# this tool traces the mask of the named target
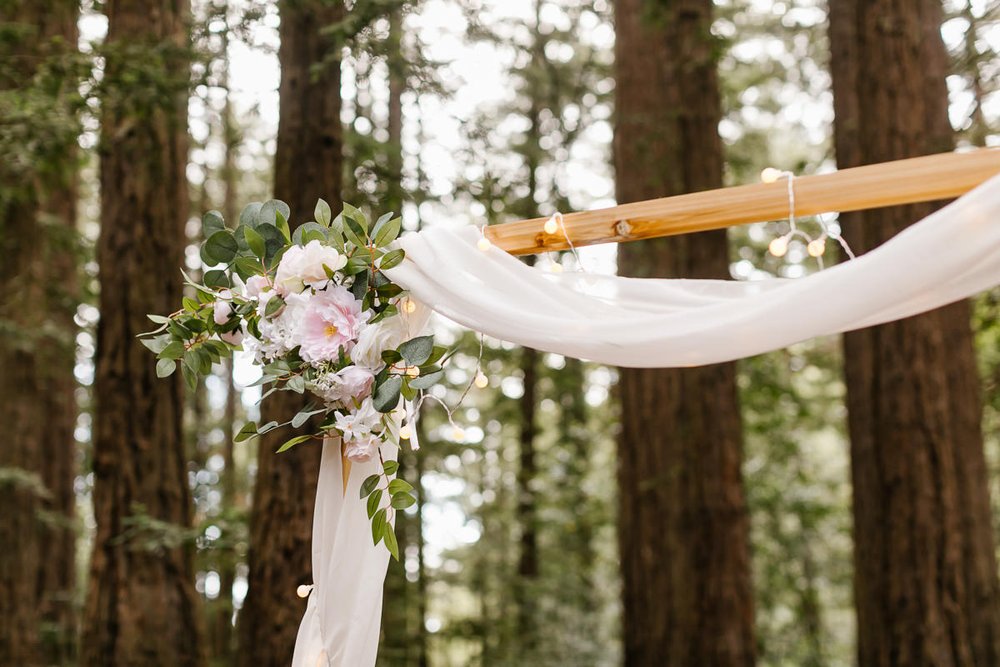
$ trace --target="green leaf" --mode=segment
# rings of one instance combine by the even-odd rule
[[[290,218],[290,208],[286,203],[280,200],[273,199],[265,202],[261,207],[257,214],[256,218],[257,224],[253,227],[258,227],[262,225],[266,225],[277,226],[277,214],[281,213],[286,219]]]
[[[433,336],[421,336],[405,342],[399,347],[399,351],[403,357],[410,365],[419,366],[423,365],[430,357],[433,351]]]
[[[186,349],[182,341],[174,340],[164,347],[159,354],[159,358],[173,360],[181,358],[185,353]]]
[[[399,561],[399,550],[398,545],[392,524],[387,522],[383,525],[383,537],[387,548],[395,560]]]
[[[256,422],[251,421],[246,423],[234,437],[234,442],[241,442],[257,435],[258,428]]]
[[[332,211],[330,206],[324,199],[320,198],[317,202],[314,211],[314,217],[317,223],[325,227],[329,227],[332,220]]]
[[[383,493],[382,489],[377,489],[368,497],[367,508],[368,518],[371,519],[379,507]]]
[[[394,496],[399,493],[407,493],[413,490],[413,486],[406,481],[401,479],[393,479],[388,486],[388,492]]]
[[[323,408],[311,410],[307,408],[307,409],[301,411],[295,415],[291,422],[292,428],[299,428],[305,424],[311,416],[322,413],[326,413],[327,409]]]
[[[410,380],[409,384],[411,388],[421,390],[430,388],[440,382],[444,374],[444,370],[440,370],[421,376]]]
[[[393,494],[391,501],[391,506],[396,509],[400,510],[405,509],[415,504],[416,500],[414,497],[407,492],[402,492],[400,493]]]
[[[227,230],[222,230],[212,234],[205,242],[205,250],[206,254],[218,263],[228,263],[232,261],[238,250],[238,244],[233,234]]]
[[[393,376],[388,378],[376,388],[373,398],[373,406],[380,412],[384,413],[391,412],[397,405],[399,401],[402,384],[402,378],[398,376]]]
[[[197,389],[198,379],[197,375],[194,370],[193,370],[186,365],[182,365],[181,368],[183,377],[188,388],[192,392]]]
[[[271,317],[279,311],[285,306],[285,302],[282,297],[275,295],[269,299],[265,308],[265,317]]]
[[[312,434],[307,434],[294,437],[288,440],[279,447],[276,451],[276,453],[281,453],[290,449],[296,445],[312,438]]]
[[[176,369],[176,361],[169,359],[159,359],[156,364],[156,373],[157,377],[162,378],[168,377],[174,373]]]
[[[264,238],[257,232],[253,229],[248,227],[243,230],[249,247],[254,254],[259,258],[264,259],[266,252],[266,248]]]
[[[399,265],[403,260],[405,256],[405,252],[401,249],[395,249],[385,254],[379,261],[379,270],[387,270]]]
[[[236,272],[244,281],[254,275],[258,275],[263,273],[263,265],[255,258],[247,256],[241,256],[236,258],[234,265]]]
[[[219,289],[231,287],[231,282],[227,273],[222,270],[209,270],[204,275],[204,282],[207,287],[217,288]]]
[[[251,202],[241,211],[239,221],[240,225],[250,227],[256,227],[258,216],[263,206],[263,202]]]
[[[377,247],[384,247],[393,241],[398,237],[401,230],[401,218],[396,217],[384,222],[380,219],[373,230],[374,242]]]
[[[343,205],[343,217],[349,220],[354,220],[363,230],[362,235],[363,237],[369,228],[367,216],[359,209],[350,204],[345,202]]]
[[[305,245],[310,241],[316,239],[322,243],[326,241],[327,237],[327,229],[315,222],[309,221],[297,227],[292,236],[292,241],[298,245]]]
[[[359,248],[363,248],[367,247],[368,238],[367,233],[358,222],[351,218],[347,218],[344,233],[349,241]]]
[[[300,394],[304,393],[305,387],[305,381],[302,375],[294,375],[287,381],[286,386],[289,389]]]
[[[372,521],[372,532],[373,542],[376,546],[381,541],[384,536],[384,531],[386,523],[386,509],[380,509],[375,514]]]
[[[152,338],[144,339],[140,339],[141,343],[155,354],[160,355],[164,349],[168,346],[171,341],[171,337],[170,334],[163,334]]]
[[[287,217],[279,211],[276,214],[276,226],[283,236],[286,242],[290,242],[291,238],[291,233],[290,231]]]
[[[351,257],[348,261],[343,270],[344,274],[348,276],[356,275],[363,272],[367,271],[370,266],[370,264],[367,257],[361,257],[360,253]]]
[[[215,233],[226,229],[225,223],[222,213],[216,210],[211,210],[203,214],[202,219],[202,232],[203,238],[207,239]]]
[[[169,317],[153,314],[147,314],[147,318],[153,322],[159,324],[166,324],[170,322],[170,318]]]
[[[398,462],[390,460],[384,462],[383,466],[383,470],[386,475],[394,475],[398,470]]]
[[[360,489],[360,496],[362,499],[368,496],[375,490],[381,479],[381,475],[373,474],[366,478],[363,482]]]

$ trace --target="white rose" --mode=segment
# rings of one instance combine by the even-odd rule
[[[229,320],[232,310],[231,304],[227,301],[219,299],[215,301],[213,305],[213,319],[215,323],[220,326],[226,324]]]
[[[361,332],[355,345],[350,354],[351,360],[357,365],[373,371],[380,370],[384,364],[381,357],[384,351],[396,348],[407,339],[407,329],[404,322],[399,317],[390,317],[378,323],[366,326]]]
[[[277,270],[275,280],[275,289],[284,294],[301,292],[307,285],[314,286],[325,283],[328,279],[325,267],[337,272],[347,264],[347,258],[335,249],[324,245],[318,240],[314,239],[304,246],[292,246],[283,255]]]

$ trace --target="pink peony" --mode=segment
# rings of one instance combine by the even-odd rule
[[[302,320],[299,335],[300,352],[303,359],[309,362],[319,362],[336,360],[341,346],[348,352],[357,338],[361,327],[370,315],[362,312],[361,303],[346,289],[340,286],[332,286],[325,290],[317,293],[309,298]]]

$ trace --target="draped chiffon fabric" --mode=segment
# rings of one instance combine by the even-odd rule
[[[1000,175],[919,222],[865,255],[798,279],[770,279],[753,281],[637,279],[581,273],[551,273],[529,266],[495,247],[485,251],[477,249],[478,229],[430,229],[400,239],[407,256],[400,265],[388,271],[389,277],[437,312],[462,325],[501,339],[553,353],[619,366],[638,367],[682,367],[729,361],[777,349],[809,338],[862,328],[918,314],[969,296],[1000,283]]]
[[[420,301],[451,320],[494,337],[546,351],[618,366],[641,367],[682,367],[728,361],[773,350],[817,336],[828,335],[908,317],[972,295],[1000,283],[1000,175],[860,257],[802,278],[747,281],[634,279],[590,274],[554,274],[530,267],[499,249],[478,250],[478,229],[429,229],[400,239],[406,260],[386,273]],[[297,637],[293,667],[372,667],[376,660],[382,602],[382,587],[389,556],[384,546],[373,547],[364,503],[358,499],[363,478],[379,471],[377,462],[354,464],[344,491],[339,440],[327,440],[323,452],[314,522],[313,565],[315,585]],[[382,455],[395,459],[396,447],[385,444]]]

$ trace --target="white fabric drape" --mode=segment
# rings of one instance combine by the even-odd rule
[[[748,282],[701,280],[643,280],[587,274],[551,274],[529,266],[495,248],[482,252],[476,247],[479,231],[432,229],[404,237],[399,243],[406,251],[405,262],[388,272],[391,279],[442,315],[468,327],[505,340],[556,353],[621,366],[644,367],[690,366],[731,360],[780,348],[809,338],[879,324],[936,308],[1000,283],[1000,175],[863,256],[798,280],[776,279]],[[344,491],[339,440],[324,443],[314,522],[313,563],[315,585],[297,639],[292,667],[373,667],[378,645],[383,583],[389,556],[384,546],[373,547],[364,503],[358,499],[361,481],[378,470],[377,462],[354,464]],[[416,335],[426,319],[417,313],[410,334]],[[395,460],[396,448],[386,444],[382,454]]]
[[[494,337],[546,351],[618,366],[639,367],[682,367],[728,361],[777,349],[809,338],[861,328],[911,316],[969,296],[1000,283],[1000,175],[864,255],[803,278],[750,281],[636,279],[577,273],[554,274],[530,267],[495,247],[485,252],[475,247],[480,234],[474,227],[457,230],[431,229],[400,239],[407,256],[403,263],[388,272],[390,278],[441,314],[461,324]]]
[[[382,471],[378,460],[352,464],[346,488],[344,487],[340,439],[327,439],[323,446],[313,525],[312,563],[314,584],[296,639],[292,667],[368,667],[375,664],[380,629],[383,584],[390,554],[384,545],[374,546],[365,502],[360,499],[360,487],[366,477]],[[383,444],[382,453],[385,460],[396,460],[398,448],[390,444]]]

